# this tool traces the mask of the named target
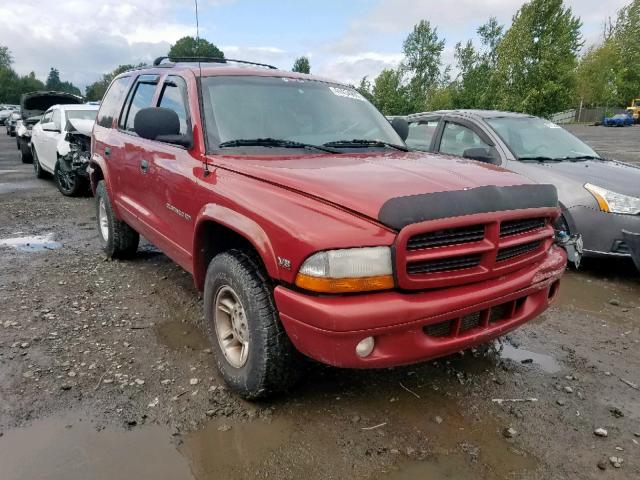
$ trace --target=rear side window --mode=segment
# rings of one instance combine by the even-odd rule
[[[99,112],[96,120],[97,124],[103,127],[111,128],[114,120],[118,115],[130,78],[128,77],[123,77],[114,81],[103,98]]]
[[[414,122],[409,124],[409,131],[406,143],[410,148],[423,151],[428,151],[431,145],[432,139],[438,126],[439,120],[426,121]]]
[[[151,107],[153,98],[156,88],[157,83],[138,82],[132,95],[126,111],[126,114],[121,117],[119,126],[125,130],[132,132],[134,131],[134,122],[136,114],[143,108]]]
[[[187,133],[188,123],[188,113],[186,101],[186,83],[181,77],[170,76],[164,84],[158,106],[161,107],[170,109],[176,112],[180,121],[180,134],[183,135]]]
[[[53,111],[53,113],[52,120],[54,124],[54,128],[57,130],[61,130],[61,113],[59,109]]]

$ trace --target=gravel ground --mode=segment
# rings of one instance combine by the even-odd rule
[[[583,270],[565,275],[559,301],[545,314],[490,348],[415,366],[377,371],[350,371],[310,365],[303,381],[291,394],[259,403],[247,403],[228,393],[214,369],[208,344],[201,331],[201,298],[188,275],[149,244],[144,244],[135,260],[107,262],[99,250],[93,199],[61,197],[51,180],[35,180],[31,165],[22,165],[13,138],[0,137],[0,462],[3,479],[137,479],[342,478],[613,479],[640,478],[640,278],[628,263],[588,263]],[[30,236],[29,245],[17,249],[6,240]]]

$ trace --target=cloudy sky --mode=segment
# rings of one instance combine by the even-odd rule
[[[524,2],[519,0],[216,0],[199,0],[200,34],[220,47],[227,57],[271,63],[289,70],[298,55],[310,56],[312,72],[350,83],[357,83],[364,74],[373,77],[385,67],[397,65],[401,58],[402,41],[420,19],[426,19],[438,27],[439,34],[446,39],[445,62],[453,62],[453,47],[457,41],[474,38],[476,28],[492,15],[508,25],[513,14]],[[8,46],[15,59],[14,68],[22,75],[34,70],[38,77],[45,79],[51,65],[59,69],[63,80],[69,80],[82,88],[119,64],[147,62],[167,52],[170,44],[184,35],[195,35],[194,0],[22,0],[16,1],[0,0],[0,45]],[[604,19],[630,0],[564,0],[584,22],[583,34],[587,44],[598,41]]]

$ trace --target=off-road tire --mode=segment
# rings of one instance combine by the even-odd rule
[[[103,180],[98,183],[95,196],[96,200],[96,217],[98,224],[98,234],[103,250],[108,258],[127,258],[131,257],[136,253],[139,243],[139,235],[136,231],[123,221],[119,220],[115,217],[107,191],[105,182]],[[106,214],[108,230],[108,234],[106,240],[101,231],[100,221],[101,217],[100,210],[101,201],[104,202],[104,206]]]
[[[33,166],[36,177],[40,179],[44,179],[48,177],[50,175],[45,171],[44,171],[39,161],[37,153],[35,147],[32,147]]]
[[[54,179],[59,190],[64,196],[75,197],[81,195],[87,191],[87,184],[85,179],[77,174],[71,173],[69,176],[70,184],[65,184],[64,178],[61,178],[62,173],[60,171],[60,162],[58,159],[54,171]]]
[[[273,296],[273,286],[257,259],[242,251],[231,250],[215,256],[207,268],[204,292],[205,328],[213,348],[218,368],[230,389],[246,399],[255,399],[268,396],[285,391],[295,384],[299,377],[301,364],[301,357],[290,342],[279,319]],[[214,309],[217,293],[225,286],[231,287],[237,294],[242,304],[248,324],[249,342],[249,350],[246,361],[242,367],[236,368],[225,357],[218,340],[214,319]]]

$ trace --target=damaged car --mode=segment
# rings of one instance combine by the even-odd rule
[[[32,154],[31,141],[31,137],[33,126],[38,123],[47,109],[56,104],[83,104],[83,98],[79,96],[65,92],[51,91],[35,91],[26,93],[21,96],[20,107],[22,122],[20,125],[16,124],[16,135],[18,148],[21,152],[21,159],[23,163],[31,163],[33,159]]]
[[[44,178],[52,174],[61,193],[66,196],[75,196],[80,195],[88,191],[88,184],[86,172],[87,158],[91,133],[98,109],[97,105],[54,105],[46,111],[40,121],[33,128],[31,139],[31,148],[35,173],[38,178]]]
[[[22,117],[19,111],[15,111],[6,119],[5,124],[6,134],[9,136],[16,136],[16,125],[17,121]]]

